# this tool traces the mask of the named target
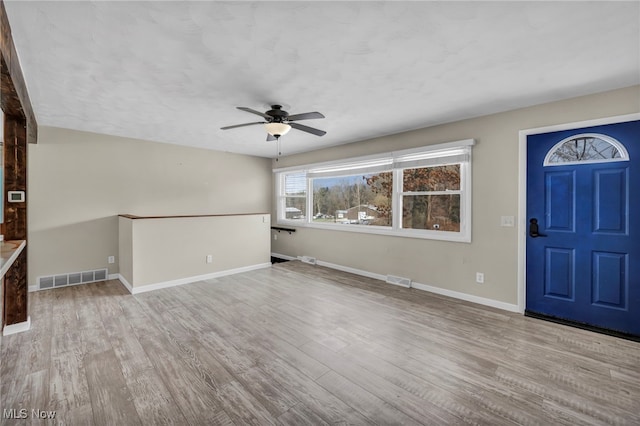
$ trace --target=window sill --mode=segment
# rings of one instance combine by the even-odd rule
[[[328,230],[341,232],[341,231],[401,237],[407,238],[424,239],[443,241],[467,243],[471,243],[471,237],[462,233],[443,231],[417,230],[405,229],[396,230],[389,227],[376,227],[364,225],[334,224],[326,224],[310,223],[295,221],[279,220],[276,224],[281,225],[305,228]]]

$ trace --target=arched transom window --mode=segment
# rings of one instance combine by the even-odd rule
[[[544,166],[564,165],[582,163],[596,163],[616,161],[629,161],[628,153],[622,144],[615,139],[607,135],[592,133],[585,133],[568,137],[559,142],[550,149],[544,160]]]

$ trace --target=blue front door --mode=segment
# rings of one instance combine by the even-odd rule
[[[526,312],[636,336],[640,336],[640,120],[527,136],[527,225]]]

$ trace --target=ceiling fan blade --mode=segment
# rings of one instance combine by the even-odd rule
[[[266,141],[273,141],[278,140],[275,137],[268,133],[267,136]]]
[[[263,122],[254,122],[250,123],[247,123],[222,127],[221,130],[226,130],[241,127],[254,125],[261,124],[266,124]]]
[[[293,121],[311,119],[319,119],[324,118],[326,117],[322,114],[318,112],[307,112],[309,113],[296,114],[288,116],[287,119],[289,121]]]
[[[326,134],[326,132],[318,129],[292,122],[293,123],[289,123],[290,126],[295,129],[299,130],[319,136],[322,136]]]
[[[270,120],[274,117],[272,117],[262,112],[246,107],[236,107],[237,109],[251,113],[262,116],[263,117],[266,119]]]

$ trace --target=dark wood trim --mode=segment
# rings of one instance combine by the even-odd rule
[[[4,306],[5,299],[4,298],[5,279],[3,275],[1,278],[0,276],[0,341],[1,341],[3,326],[5,321],[4,314],[5,309]]]
[[[238,213],[236,214],[217,214],[195,215],[177,215],[155,216],[139,216],[127,214],[120,214],[119,217],[127,218],[132,220],[145,219],[156,219],[179,218],[185,218],[208,217],[220,217],[237,216],[260,215],[266,215],[270,213]]]
[[[608,335],[632,341],[640,342],[640,336],[630,334],[595,326],[579,322],[556,317],[540,313],[525,310],[525,316],[548,321],[564,325],[578,328],[594,332]]]
[[[4,135],[5,135],[4,150],[4,192],[3,196],[9,191],[26,191],[27,187],[27,148],[25,122],[24,118],[12,116],[5,116]],[[27,240],[27,201],[18,203],[10,203],[5,200],[4,205],[4,238],[7,240]]]
[[[3,129],[4,135],[4,176],[4,192],[0,193],[0,197],[5,197],[7,192],[13,190],[27,191],[27,143],[37,143],[37,124],[12,36],[4,2],[0,0],[0,105],[5,116]],[[28,320],[27,250],[23,251],[7,272],[4,278],[3,322],[1,326],[17,324]],[[1,227],[5,240],[27,240],[27,205],[26,201],[21,203],[4,203],[4,222]]]
[[[10,26],[3,1],[0,0],[0,56],[2,64],[2,84],[0,88],[2,102],[1,106],[5,114],[17,116],[25,118],[27,130],[27,141],[30,143],[37,143],[37,123],[29,96],[12,36]]]
[[[20,323],[27,321],[28,317],[28,295],[27,272],[27,251],[25,247],[7,272],[4,278],[6,285],[4,291],[4,324],[8,325]]]

